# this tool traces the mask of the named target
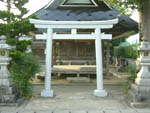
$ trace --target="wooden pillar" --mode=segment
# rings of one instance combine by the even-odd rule
[[[108,39],[107,43],[107,47],[105,48],[107,48],[106,57],[106,74],[107,78],[110,77],[109,71],[110,59],[110,44],[109,43],[110,41]]]
[[[56,41],[54,41],[53,46],[53,65],[56,65]]]
[[[104,46],[104,40],[102,40],[102,55],[103,67],[104,69],[106,67],[105,60],[104,49],[105,49]]]

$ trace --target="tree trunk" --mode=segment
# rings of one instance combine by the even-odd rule
[[[149,41],[150,43],[150,0],[146,0],[148,1],[143,5],[145,6],[141,6],[139,3],[139,23],[140,37],[142,40],[143,41]]]
[[[11,5],[10,0],[7,0],[7,10],[10,14],[11,10]],[[10,17],[7,18],[7,23],[10,23],[11,21]]]

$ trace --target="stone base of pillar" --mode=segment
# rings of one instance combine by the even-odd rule
[[[103,97],[107,96],[107,92],[104,90],[100,90],[96,89],[95,91],[94,89],[94,95],[97,97]]]
[[[9,105],[7,106],[11,105],[15,105],[15,107],[18,103],[19,94],[16,89],[17,88],[5,86],[0,86],[0,106],[3,105],[1,106]]]
[[[41,96],[44,97],[53,97],[53,90],[48,91],[44,90],[41,92]]]
[[[139,78],[137,78],[136,77],[135,82],[137,85],[148,86],[150,87],[150,78],[145,78],[147,79],[141,78],[143,79]],[[149,72],[149,74],[150,74],[150,73]]]
[[[131,90],[128,91],[128,99],[127,99],[129,104],[131,105],[129,106],[136,107],[140,107],[138,108],[145,107],[150,107],[150,86],[139,86],[141,85],[132,84],[131,86]]]

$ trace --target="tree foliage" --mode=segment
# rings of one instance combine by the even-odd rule
[[[118,58],[121,58],[119,57],[123,58],[127,58],[136,59],[138,56],[138,51],[137,51],[133,49],[139,45],[130,45],[128,46],[118,46],[114,47],[114,56]]]
[[[148,6],[146,5],[150,4],[150,0],[105,0],[117,7],[122,7],[123,6],[125,8],[137,9],[142,8],[145,6]]]
[[[27,35],[30,31],[34,31],[35,29],[33,25],[29,23],[29,18],[28,18],[26,19],[25,19],[17,21],[11,22],[7,24],[5,24],[1,23],[0,26],[0,35],[4,35],[8,37],[9,38],[16,38],[16,39],[22,36],[23,35]]]
[[[150,34],[149,30],[150,26],[150,20],[149,22],[150,18],[150,0],[105,0],[114,6],[115,7],[121,9],[121,12],[126,13],[134,11],[136,9],[138,10],[139,14],[139,26],[140,40],[143,41],[150,41]]]
[[[101,1],[106,1],[112,5],[114,7],[118,9],[120,9],[121,13],[122,14],[126,14],[131,15],[132,14],[134,10],[140,10],[145,7],[149,7],[150,5],[150,0],[103,0]]]
[[[18,20],[22,19],[24,15],[28,13],[28,11],[24,6],[27,2],[28,4],[28,0],[0,0],[2,2],[5,4],[6,4],[7,10],[5,11],[0,11],[0,16],[1,14],[0,19],[4,20],[2,21],[7,21],[7,23],[13,22]],[[20,13],[17,14],[13,13],[12,10],[13,9],[19,10],[17,11]]]
[[[35,30],[34,26],[33,25],[29,23],[29,17],[27,18],[23,18],[24,15],[28,13],[28,10],[23,6],[29,1],[27,0],[0,0],[2,2],[6,4],[7,8],[7,10],[4,10],[0,9],[0,18],[3,22],[4,23],[0,23],[0,35],[5,35],[9,38],[18,38],[23,35],[25,35],[29,32]],[[16,15],[13,11],[14,7],[19,13],[17,14]],[[32,16],[32,18],[37,18],[34,16]]]
[[[10,56],[12,59],[9,68],[12,76],[11,76],[14,83],[18,89],[21,95],[27,97],[31,96],[31,82],[34,77],[36,72],[39,71],[39,64],[34,56],[30,53],[26,53],[27,48],[31,45],[31,41],[24,41],[26,40],[20,41],[19,39],[22,35],[26,35],[30,32],[36,30],[33,25],[29,23],[29,18],[31,17],[25,18],[23,18],[26,13],[28,12],[26,8],[24,8],[24,5],[29,1],[27,0],[0,0],[2,2],[6,4],[7,8],[7,10],[3,11],[5,10],[0,9],[0,20],[4,21],[2,22],[4,23],[0,23],[0,36],[4,34],[7,38],[7,43],[11,45],[16,47],[15,50],[14,50],[10,52]],[[14,13],[12,9],[15,8],[17,9],[19,13]],[[36,18],[36,16],[32,16],[32,18]]]

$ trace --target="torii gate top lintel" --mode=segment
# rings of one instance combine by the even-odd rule
[[[113,26],[113,24],[117,24],[118,23],[118,19],[107,20],[99,21],[48,21],[44,20],[30,19],[30,23],[36,24],[35,25],[35,27],[40,28],[88,28],[86,29],[91,28],[98,28],[96,27],[103,28],[112,28]]]

